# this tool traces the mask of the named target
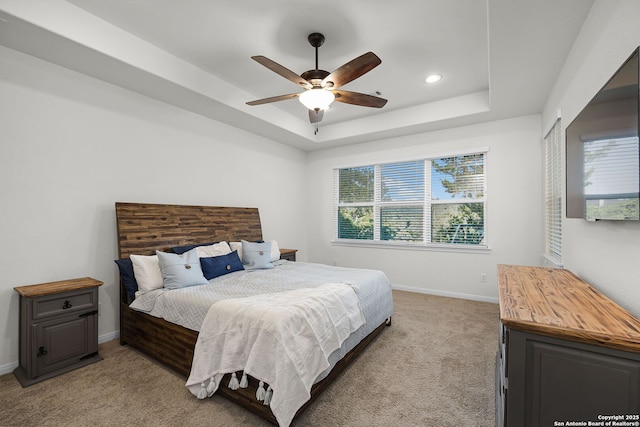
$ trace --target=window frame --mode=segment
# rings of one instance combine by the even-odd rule
[[[331,244],[338,245],[372,248],[372,247],[417,250],[428,250],[475,253],[490,251],[488,227],[488,198],[487,183],[489,156],[489,148],[483,147],[468,150],[464,150],[429,156],[396,160],[392,161],[388,160],[363,164],[347,165],[333,168],[334,189],[334,200],[332,212],[332,220],[333,224]],[[462,198],[447,200],[431,200],[432,194],[431,180],[432,174],[432,160],[473,155],[483,155],[483,196],[475,199]],[[432,226],[431,222],[432,206],[446,204],[463,204],[466,203],[483,203],[483,219],[484,235],[480,243],[476,244],[431,242],[431,237]],[[421,161],[425,162],[424,173],[424,197],[421,202],[389,201],[381,202],[381,178],[380,169],[382,165],[410,162]],[[423,236],[422,241],[380,240],[380,209],[387,206],[423,206]],[[339,175],[341,169],[372,167],[374,167],[374,198],[372,202],[340,203],[339,184]],[[358,206],[373,207],[374,225],[373,240],[365,239],[352,239],[338,238],[338,210],[342,207],[355,207]]]

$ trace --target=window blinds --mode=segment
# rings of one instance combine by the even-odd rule
[[[545,219],[546,241],[545,254],[551,261],[558,265],[562,265],[562,164],[561,129],[559,118],[545,137],[544,143],[545,153]]]
[[[415,245],[446,244],[486,245],[485,232],[485,153],[474,153],[448,157],[416,160],[340,169],[335,170],[334,236],[338,240],[362,240],[383,241]]]

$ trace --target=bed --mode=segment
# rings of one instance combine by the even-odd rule
[[[116,209],[119,258],[127,260],[131,255],[153,255],[157,250],[171,253],[173,247],[214,242],[262,241],[262,232],[258,208],[147,204],[117,202]],[[295,284],[299,279],[287,279],[301,271],[317,279],[309,287],[329,286],[343,282],[353,283],[366,319],[365,325],[346,338],[339,349],[332,353],[329,359],[331,366],[319,375],[310,392],[310,398],[295,412],[298,416],[387,325],[391,325],[392,305],[390,285],[376,284],[378,290],[364,292],[367,275],[379,278],[381,272],[331,267],[308,263],[299,263],[283,260],[268,272],[273,281]],[[199,334],[197,325],[174,323],[152,314],[152,310],[140,311],[140,307],[132,308],[133,296],[121,280],[120,293],[120,342],[136,349],[185,377],[189,377],[192,372],[194,353]],[[258,379],[248,376],[248,387],[232,390],[225,385],[233,379],[229,372],[219,383],[216,393],[242,406],[274,424],[279,424],[270,407],[255,398],[262,385]],[[213,280],[227,280],[230,287],[249,280],[259,280],[262,273],[248,274],[238,271]],[[216,282],[216,288],[223,288],[225,281]],[[326,278],[326,284],[322,284],[320,278]],[[143,300],[136,298],[138,305]]]

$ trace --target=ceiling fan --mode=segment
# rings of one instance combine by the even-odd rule
[[[304,92],[276,96],[247,102],[248,105],[258,105],[296,98],[309,110],[309,118],[311,123],[317,123],[322,120],[324,111],[334,100],[340,102],[361,106],[380,108],[386,104],[387,100],[379,97],[362,93],[341,90],[337,89],[370,71],[381,63],[380,58],[372,52],[368,52],[343,65],[330,73],[318,68],[318,49],[325,41],[324,35],[317,33],[313,33],[308,36],[308,41],[315,50],[315,69],[306,71],[300,75],[273,61],[263,56],[252,56],[253,60],[305,89]]]

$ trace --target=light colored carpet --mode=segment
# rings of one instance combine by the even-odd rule
[[[292,425],[294,426],[439,426],[495,426],[494,375],[499,316],[497,304],[393,291],[395,312],[392,323]],[[102,361],[23,389],[11,373],[0,377],[0,426],[200,426],[267,426],[272,425],[218,396],[200,402],[184,386],[185,380],[117,341],[100,344]]]

